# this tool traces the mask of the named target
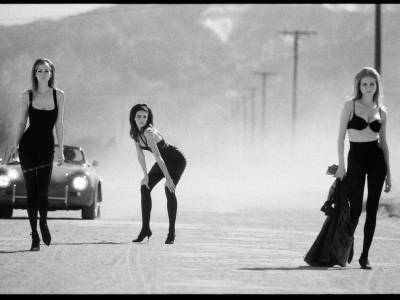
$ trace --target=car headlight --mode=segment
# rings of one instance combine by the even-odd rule
[[[87,176],[78,176],[74,178],[72,182],[72,186],[77,190],[81,191],[85,189],[88,185],[88,181],[86,177]]]
[[[0,188],[4,188],[8,187],[11,183],[11,178],[7,175],[0,175]]]
[[[15,180],[18,179],[19,176],[17,170],[13,169],[11,169],[9,170],[7,175],[9,176],[11,180]]]

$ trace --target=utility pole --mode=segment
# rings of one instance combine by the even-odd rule
[[[254,145],[255,135],[255,125],[256,121],[255,110],[256,112],[255,105],[255,92],[257,88],[253,86],[250,86],[246,88],[249,90],[250,96],[249,94],[250,108],[250,134],[251,144]]]
[[[264,133],[266,128],[266,86],[267,76],[274,75],[275,73],[268,72],[264,71],[255,71],[257,72],[253,72],[253,74],[260,75],[262,80],[261,85],[262,100],[261,101],[262,108],[261,109],[261,132]]]
[[[240,104],[237,99],[232,99],[231,104],[231,119],[233,123],[239,124],[240,122]]]
[[[242,142],[243,140],[243,145],[245,148],[247,141],[247,132],[248,134],[247,127],[248,129],[247,122],[247,102],[248,100],[246,96],[242,95],[241,98],[242,101],[241,102],[243,123],[243,137]]]
[[[285,35],[293,35],[294,37],[294,59],[293,78],[292,99],[292,133],[294,137],[295,129],[296,116],[297,88],[297,74],[298,52],[298,42],[299,36],[304,35],[308,36],[310,35],[317,34],[317,32],[315,31],[296,30],[294,31],[282,30],[284,31],[278,31],[278,33]]]
[[[381,5],[379,4],[375,4],[375,69],[379,72],[377,73],[381,74]]]

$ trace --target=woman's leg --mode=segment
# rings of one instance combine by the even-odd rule
[[[369,173],[367,178],[368,184],[368,193],[366,207],[366,219],[364,227],[364,234],[363,249],[362,256],[368,257],[369,249],[371,245],[376,225],[376,220],[379,203],[380,198],[384,182],[386,175],[386,165],[383,156],[379,155],[376,163],[371,169]]]
[[[19,155],[20,163],[22,170],[30,170],[28,171],[24,171],[23,174],[25,183],[27,199],[27,212],[29,220],[32,233],[37,233],[37,219],[38,211],[37,182],[37,178],[36,171],[34,168],[37,164],[37,158],[33,149],[33,145],[28,136],[24,135],[20,142]]]
[[[38,206],[37,187],[37,183],[36,170],[31,170],[33,171],[23,172],[26,187],[27,197],[27,211],[29,219],[31,229],[32,233],[37,233],[37,224]]]
[[[40,228],[43,240],[46,245],[50,245],[51,241],[51,236],[50,232],[48,228],[47,222],[48,204],[49,206],[48,197],[48,190],[50,183],[51,176],[52,170],[52,165],[38,169],[37,174],[37,180],[39,209],[40,217]]]
[[[177,212],[177,199],[175,193],[172,193],[169,189],[165,187],[165,192],[167,200],[167,208],[169,220],[169,233],[174,235],[175,231],[175,224]],[[178,161],[173,164],[169,164],[168,167],[171,177],[176,187],[181,177],[186,166],[186,162],[183,158],[182,160]]]
[[[361,161],[354,159],[354,156],[349,153],[348,162],[348,169],[346,175],[348,179],[350,190],[350,210],[352,219],[356,222],[359,218],[361,214],[362,210],[363,198],[365,182],[365,175],[364,167]]]
[[[52,171],[52,165],[46,167],[40,168],[37,171],[37,183],[38,205],[40,216],[40,223],[42,224],[46,224],[47,222],[48,204],[49,206],[48,197],[48,188],[49,188]]]
[[[150,218],[152,206],[151,192],[154,187],[164,176],[160,168],[156,162],[150,170],[148,174],[148,187],[144,185],[141,185],[141,199],[142,221],[142,230],[146,230],[146,231],[150,229]]]

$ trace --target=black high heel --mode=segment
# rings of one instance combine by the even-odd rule
[[[165,244],[174,244],[175,236],[175,232],[169,232],[165,241]]]
[[[146,237],[148,238],[147,241],[149,241],[150,236],[151,238],[152,233],[150,229],[146,230],[144,230],[142,229],[139,234],[137,238],[131,241],[134,242],[142,242]]]
[[[361,256],[359,260],[359,263],[361,267],[361,269],[372,269],[372,268],[369,262],[368,257]]]
[[[43,241],[47,246],[49,246],[51,242],[51,236],[48,228],[47,223],[40,223],[40,228]]]
[[[39,251],[40,249],[40,241],[39,234],[36,232],[32,232],[31,234],[32,238],[32,242],[31,246],[30,251]]]

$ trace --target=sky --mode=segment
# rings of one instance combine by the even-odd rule
[[[92,10],[99,7],[105,6],[109,6],[112,4],[0,4],[0,25],[8,26],[25,24],[42,18],[54,19],[58,19],[63,17],[75,15]]]

